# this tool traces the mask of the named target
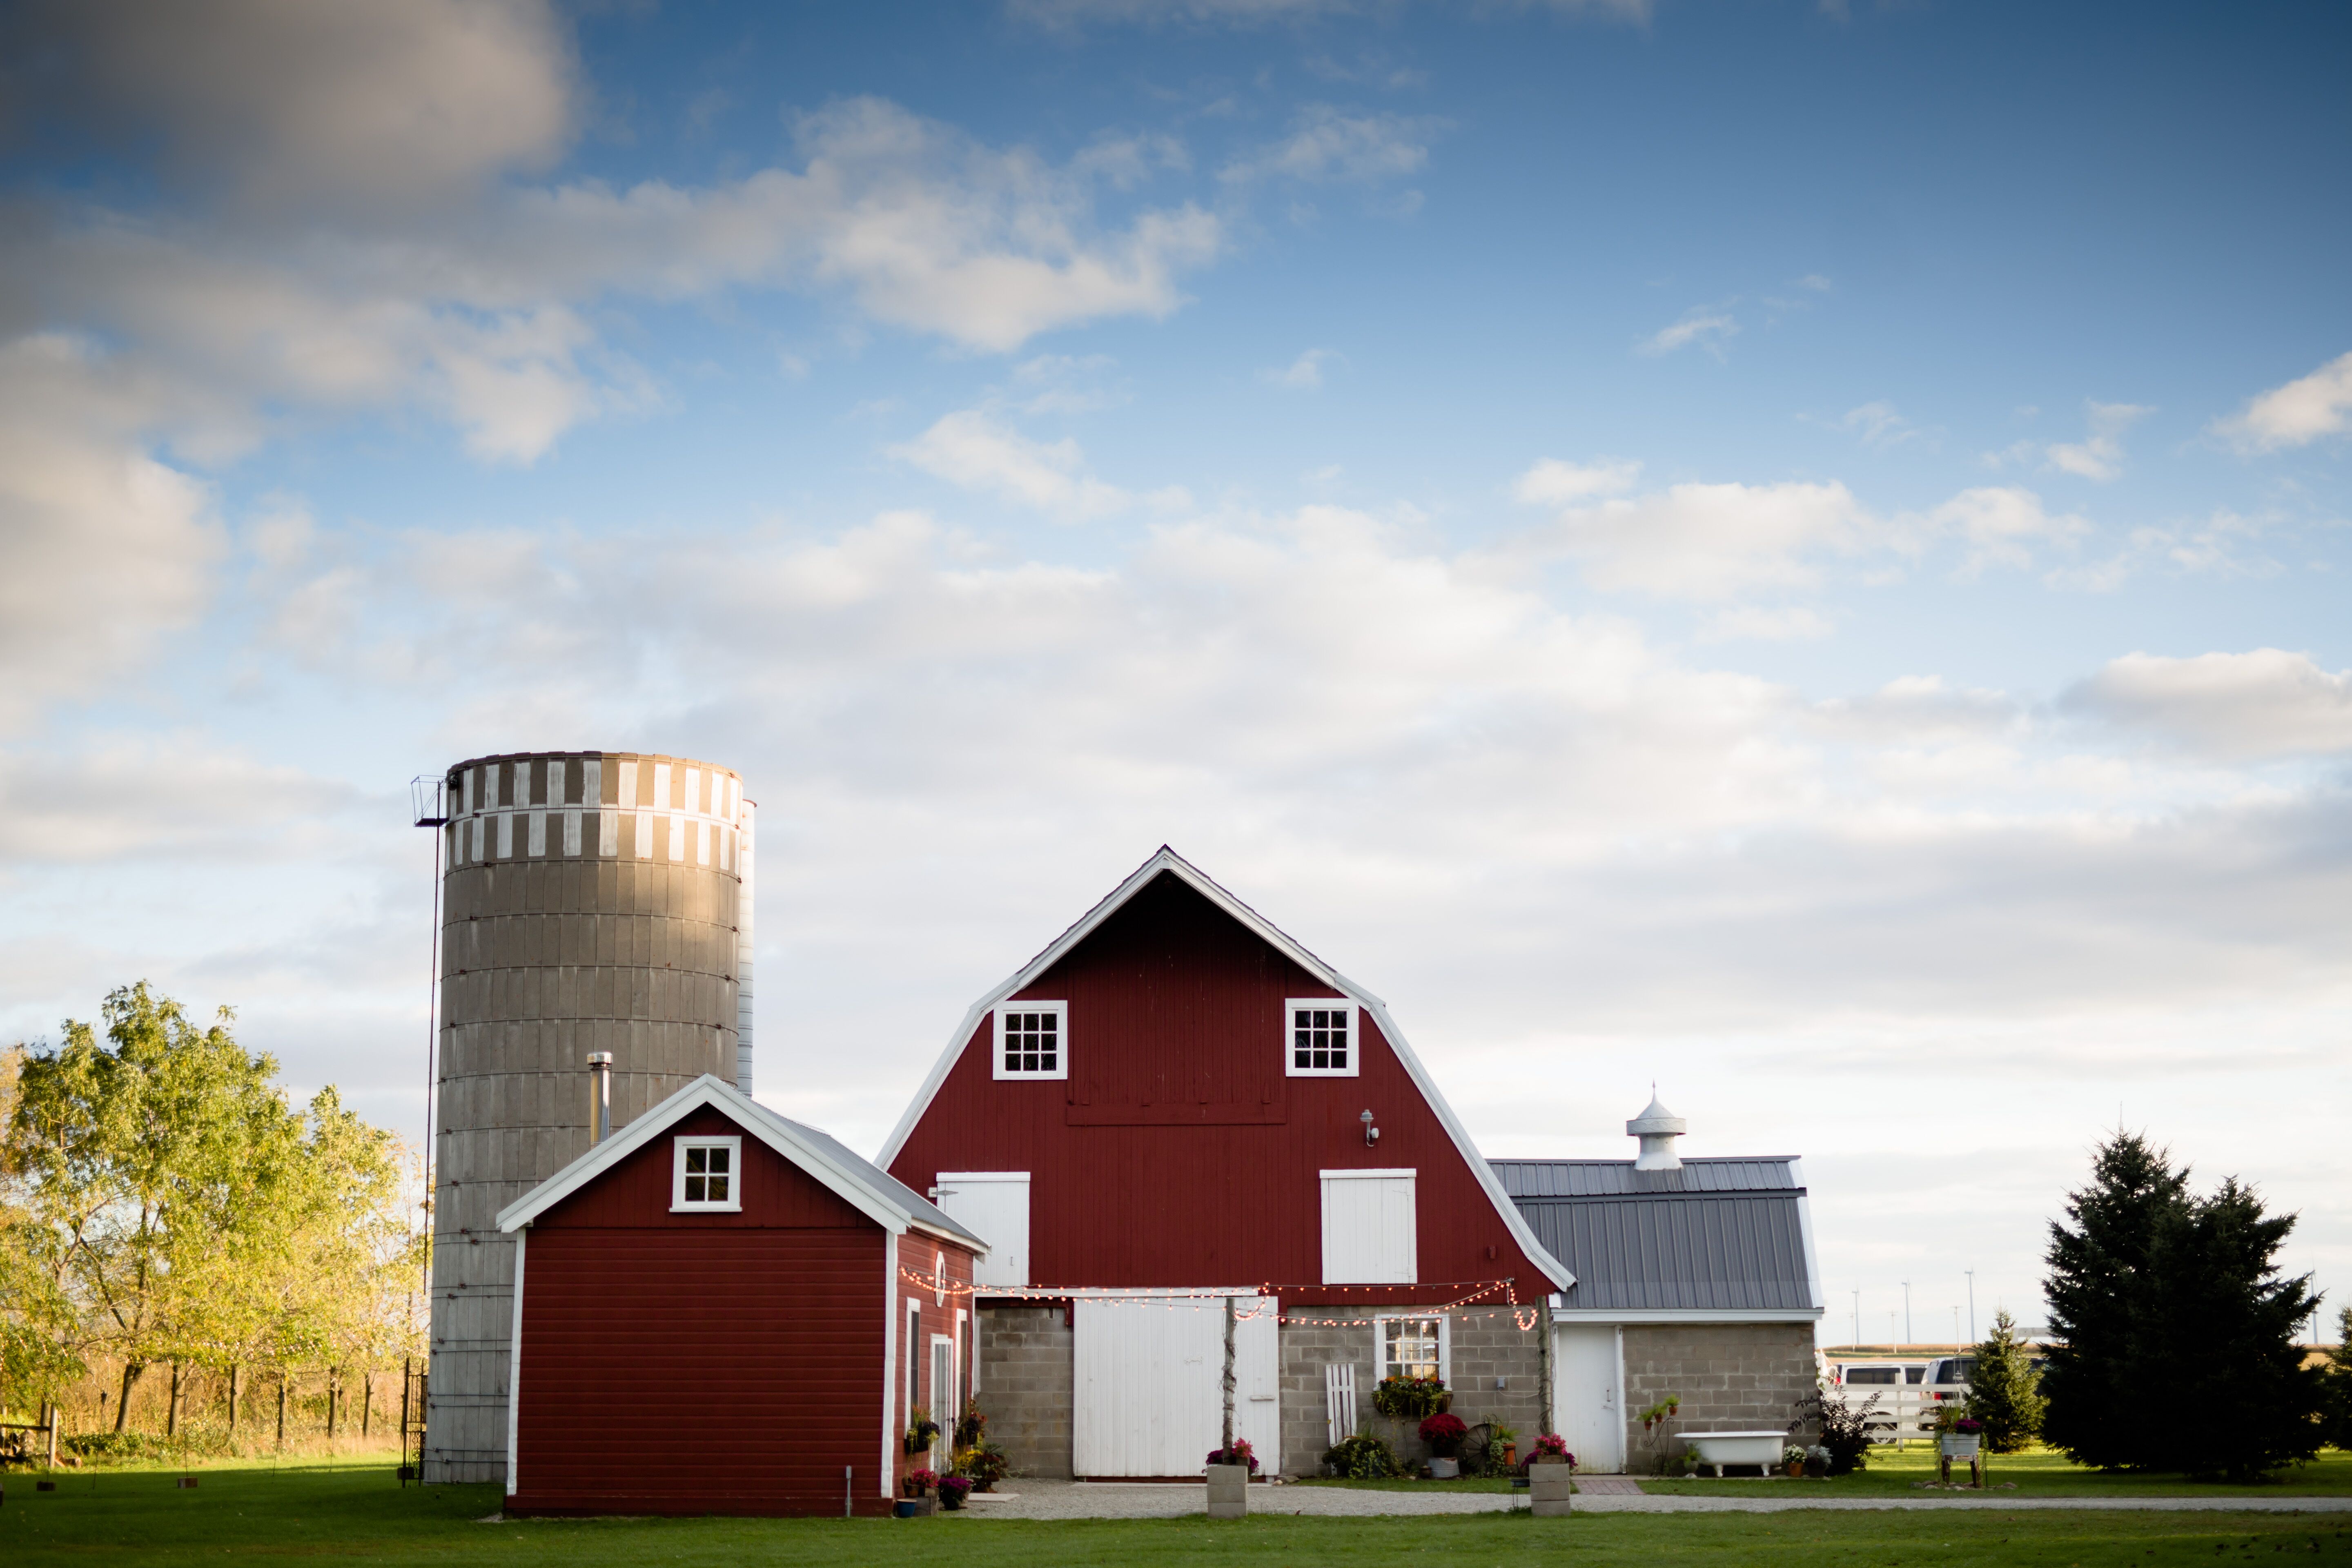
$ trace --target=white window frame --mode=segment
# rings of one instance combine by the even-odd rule
[[[1286,1077],[1350,1078],[1359,1076],[1361,1059],[1360,1017],[1356,1003],[1350,998],[1311,997],[1286,999],[1282,1024],[1281,1043]],[[1346,1016],[1348,1066],[1341,1068],[1297,1066],[1295,1044],[1296,1014],[1301,1008],[1343,1012]]]
[[[1451,1374],[1451,1315],[1442,1310],[1393,1310],[1376,1312],[1372,1325],[1374,1339],[1371,1360],[1377,1382],[1391,1374],[1386,1355],[1388,1322],[1397,1321],[1426,1322],[1433,1320],[1438,1325],[1437,1374],[1449,1391],[1454,1387]]]
[[[740,1135],[680,1135],[674,1140],[674,1161],[671,1213],[723,1213],[741,1211],[742,1167]],[[729,1150],[728,1199],[724,1201],[688,1201],[686,1196],[688,1152],[691,1149],[714,1149]]]
[[[1001,1004],[993,1012],[992,1063],[993,1078],[1001,1079],[1044,1081],[1067,1079],[1070,1053],[1068,1004],[1065,1001],[1010,1001]],[[1048,1013],[1055,1016],[1058,1045],[1055,1067],[1050,1070],[1020,1070],[1008,1068],[1005,1062],[1006,1016],[1014,1013]]]

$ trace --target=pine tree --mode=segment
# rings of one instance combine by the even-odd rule
[[[2319,1447],[2322,1388],[2318,1369],[2307,1369],[2294,1331],[2317,1306],[2306,1276],[2281,1278],[2275,1255],[2295,1223],[2295,1215],[2268,1216],[2256,1192],[2230,1176],[2213,1194],[2160,1215],[2151,1247],[2137,1360],[2144,1390],[2162,1389],[2165,1401],[2198,1414],[2198,1437],[2166,1461],[2200,1479],[2256,1479],[2287,1463],[2310,1459]]]
[[[2022,1450],[2041,1429],[2044,1402],[2038,1387],[2039,1376],[2031,1367],[2022,1343],[2016,1338],[2014,1320],[2005,1310],[1997,1313],[1989,1337],[1975,1346],[1966,1414],[1984,1424],[1984,1445],[1994,1454],[2008,1454]]]
[[[2329,1352],[2328,1363],[2323,1373],[2323,1391],[2325,1398],[2323,1424],[2326,1441],[2340,1449],[2352,1450],[2352,1306],[2338,1310],[2337,1343]]]
[[[2167,1151],[2153,1148],[2138,1134],[2118,1132],[2095,1154],[2092,1185],[2069,1196],[2066,1212],[2074,1226],[2053,1222],[2045,1289],[2054,1344],[2039,1388],[2046,1405],[2042,1428],[2044,1440],[2079,1463],[2105,1468],[2146,1467],[2177,1459],[2162,1424],[2133,1417],[2133,1413],[2150,1398],[2170,1399],[2169,1381],[2136,1387],[2135,1369],[2149,1255],[2160,1219],[2185,1208],[2187,1172],[2172,1169]]]

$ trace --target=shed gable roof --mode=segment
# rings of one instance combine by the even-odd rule
[[[973,1003],[879,1153],[878,1163],[886,1166],[896,1159],[935,1100],[951,1069],[991,1009],[1034,983],[1162,874],[1175,878],[1313,977],[1351,999],[1370,1015],[1380,1031],[1523,1252],[1560,1289],[1573,1285],[1576,1277],[1547,1249],[1510,1198],[1379,997],[1345,976],[1168,847],[1163,846],[1113,890],[1019,970]]]
[[[989,1245],[919,1194],[820,1130],[788,1119],[763,1106],[716,1075],[704,1074],[562,1169],[500,1212],[497,1220],[502,1232],[519,1229],[657,1139],[694,1110],[712,1106],[893,1235],[918,1228],[985,1253]]]

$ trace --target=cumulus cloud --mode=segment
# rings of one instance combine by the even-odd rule
[[[1616,494],[1631,488],[1640,475],[1641,463],[1603,458],[1586,464],[1576,464],[1547,458],[1535,463],[1514,485],[1514,495],[1522,502],[1542,505],[1568,505],[1596,496]]]
[[[1919,434],[1918,428],[1901,416],[1891,403],[1879,400],[1855,406],[1834,423],[1834,427],[1857,437],[1864,447],[1891,447],[1916,438]]]
[[[322,818],[354,803],[357,795],[348,784],[215,745],[193,733],[102,735],[75,749],[0,751],[0,862],[81,865],[161,855],[183,860],[262,859],[299,856],[318,847],[329,835]]]
[[[1724,343],[1740,331],[1737,319],[1727,310],[1696,306],[1680,319],[1654,333],[1637,345],[1640,353],[1654,356],[1666,354],[1695,344],[1720,359]]]
[[[167,636],[189,625],[208,602],[223,545],[205,486],[148,454],[144,432],[163,410],[158,390],[75,339],[43,333],[0,346],[0,729],[21,725],[57,699],[88,694],[140,664]]]
[[[1835,627],[1831,619],[1815,609],[1803,606],[1737,606],[1714,615],[1700,627],[1700,641],[1713,643],[1739,640],[1783,642],[1821,640],[1833,634]]]
[[[1083,453],[1074,438],[1047,443],[1027,437],[982,410],[964,410],[943,416],[916,439],[888,447],[889,455],[963,489],[994,495],[1066,522],[1089,521],[1119,513],[1136,503],[1138,497],[1096,479],[1087,471]],[[1181,490],[1168,490],[1148,498],[1158,505],[1182,504]]]
[[[2155,410],[2146,406],[2124,404],[2104,404],[2094,401],[2086,404],[2089,432],[2084,441],[2072,443],[2018,442],[2001,453],[1987,453],[1987,461],[1996,467],[2008,463],[2037,463],[2043,470],[2061,472],[2100,482],[2111,481],[2121,475],[2124,457],[2123,437],[2131,426]]]
[[[2298,447],[2352,429],[2352,353],[2347,353],[2310,374],[2253,397],[2238,416],[2216,422],[2215,430],[2244,451],[2268,451]]]
[[[1990,565],[2024,566],[2033,563],[2037,545],[2069,545],[2093,531],[2090,521],[2074,513],[2052,514],[2035,493],[2017,487],[1977,487],[1964,491],[1924,513],[1918,519],[1928,533],[1955,536],[1967,546],[1963,574],[1973,574]]]
[[[2064,696],[2068,708],[2153,732],[2203,754],[2235,760],[2352,752],[2352,671],[2326,672],[2306,654],[2265,647],[2243,653],[2210,653],[2190,658],[2170,658],[2136,653],[2116,659]]]
[[[1441,121],[1381,112],[1351,115],[1328,104],[1310,104],[1297,112],[1286,135],[1228,163],[1219,177],[1232,184],[1277,177],[1300,182],[1348,181],[1368,183],[1415,174],[1428,163],[1428,141],[1444,125]]]
[[[1303,352],[1286,367],[1268,368],[1259,372],[1259,379],[1265,384],[1295,390],[1317,390],[1323,385],[1322,365],[1339,357],[1333,350],[1309,349]]]

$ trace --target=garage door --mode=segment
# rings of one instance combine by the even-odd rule
[[[1074,1303],[1073,1470],[1081,1477],[1197,1477],[1222,1434],[1223,1300],[1189,1298],[1088,1298]],[[1235,1436],[1249,1440],[1268,1475],[1278,1464],[1279,1425],[1276,1301],[1255,1296],[1239,1298],[1235,1348],[1236,1375]]]

